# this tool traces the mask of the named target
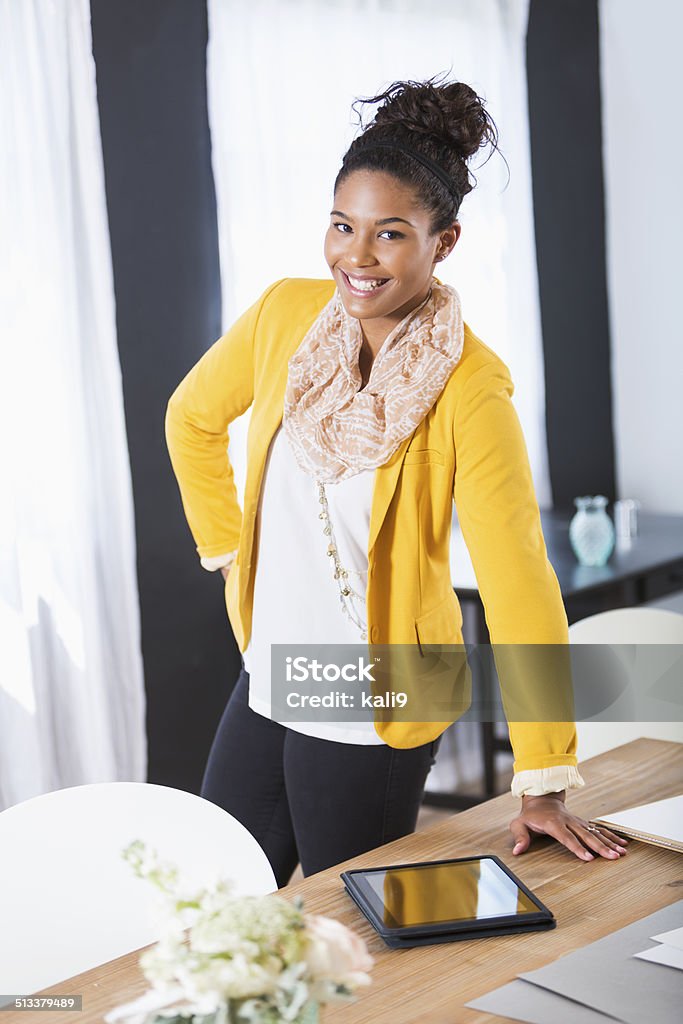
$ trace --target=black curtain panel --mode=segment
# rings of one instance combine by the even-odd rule
[[[535,225],[545,364],[546,420],[550,475],[554,506],[569,509],[575,496],[600,493],[615,498],[615,479],[610,366],[610,346],[606,278],[598,8],[596,0],[531,0],[527,42],[527,65]]]
[[[185,0],[91,0],[92,30],[116,298],[117,326],[135,506],[143,652],[148,706],[149,780],[197,792],[213,732],[241,664],[224,609],[221,573],[209,574],[201,568],[184,516],[164,441],[164,418],[167,399],[184,375],[220,333],[221,304],[215,194],[211,168],[206,89],[207,17],[205,3]]]

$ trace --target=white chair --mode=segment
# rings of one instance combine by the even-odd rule
[[[120,853],[132,840],[141,839],[163,859],[173,862],[190,885],[200,887],[222,876],[233,880],[236,893],[262,895],[277,889],[272,869],[258,843],[242,825],[216,805],[186,792],[153,784],[124,782],[87,785],[56,791],[13,806],[0,813],[0,994],[31,994],[159,939],[161,932],[160,902],[153,885],[136,877]]]
[[[636,644],[683,645],[683,615],[668,610],[645,607],[635,607],[608,611],[594,615],[573,624],[568,630],[571,644],[601,645],[605,672],[611,674],[614,682],[621,671],[626,679],[630,671],[638,669],[635,663]],[[683,722],[655,721],[586,721],[577,723],[579,760],[584,760],[614,747],[643,736],[683,742]],[[634,698],[632,694],[617,699],[612,706],[612,712],[628,710],[627,701]],[[672,657],[678,657],[671,646]]]

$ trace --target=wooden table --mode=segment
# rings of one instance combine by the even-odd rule
[[[489,1024],[502,1018],[464,1008],[466,1002],[515,978],[519,972],[532,970],[678,900],[683,898],[683,855],[632,841],[626,855],[616,862],[599,859],[583,863],[558,844],[537,836],[529,853],[513,858],[508,826],[520,802],[506,794],[458,814],[439,825],[383,847],[281,890],[286,896],[302,895],[308,911],[331,916],[356,929],[365,939],[375,960],[372,985],[354,1003],[324,1009],[323,1024]],[[481,854],[497,853],[554,912],[559,923],[555,931],[516,936],[496,937],[397,951],[386,948],[344,892],[338,873],[343,868]],[[572,809],[586,817],[683,793],[683,744],[641,739],[582,763],[586,789],[569,794]],[[130,954],[51,988],[49,994],[83,994],[83,1012],[3,1012],[2,1024],[60,1024],[92,1024],[110,1009],[141,994],[148,987],[137,966],[138,953]]]

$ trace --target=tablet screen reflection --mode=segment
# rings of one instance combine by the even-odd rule
[[[403,927],[441,923],[447,921],[485,920],[489,918],[530,913],[537,913],[538,909],[525,893],[502,871],[494,861],[484,858],[479,861],[414,868],[402,868],[368,874],[367,881],[384,908],[383,919],[387,927]]]

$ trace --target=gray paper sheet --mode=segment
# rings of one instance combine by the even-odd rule
[[[637,959],[633,955],[645,948],[650,935],[678,927],[683,923],[683,899],[597,941],[571,953],[540,969],[518,975],[522,979],[615,1017],[627,1024],[680,1024],[683,999],[683,978],[680,972],[665,966]]]
[[[562,957],[546,967],[519,975],[518,979],[465,1004],[471,1008],[531,1024],[594,1024],[607,1024],[616,1020],[626,1024],[679,1024],[681,1003],[683,999],[683,982],[680,972],[667,967],[634,958],[651,936],[680,926],[683,921],[683,899],[595,942]]]
[[[518,979],[466,1004],[467,1007],[530,1024],[547,1024],[551,1021],[555,1024],[615,1024],[615,1018],[522,980]]]

